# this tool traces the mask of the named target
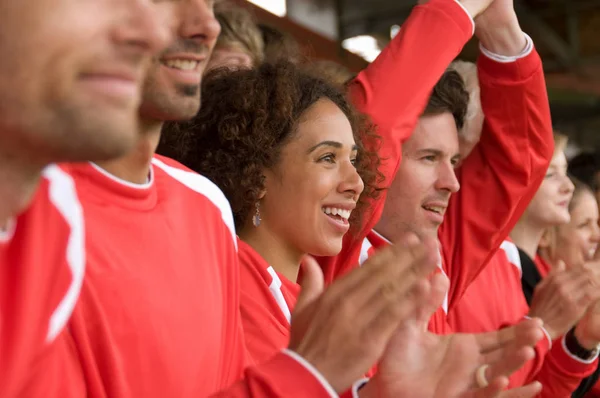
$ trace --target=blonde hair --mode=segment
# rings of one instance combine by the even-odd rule
[[[225,1],[215,4],[215,16],[221,26],[221,32],[218,38],[215,48],[228,48],[243,51],[251,57],[255,66],[263,62],[264,58],[264,44],[261,32],[251,13],[246,9]]]
[[[567,146],[568,142],[568,137],[565,135],[559,132],[555,132],[554,135],[554,152],[553,157],[554,157],[564,152]]]

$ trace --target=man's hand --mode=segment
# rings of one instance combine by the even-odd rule
[[[581,319],[590,305],[600,299],[600,286],[597,281],[598,277],[593,269],[587,267],[571,268],[567,270],[562,267],[556,267],[536,287],[530,308],[529,315],[543,320],[546,329],[553,340],[563,335]],[[591,319],[592,325],[597,322]]]
[[[457,0],[467,11],[472,18],[475,18],[484,12],[490,5],[494,0]],[[423,5],[421,4],[426,4],[429,0],[418,0],[418,4]]]
[[[441,336],[430,333],[426,330],[428,319],[442,301],[448,285],[447,280],[443,275],[436,275],[431,282],[431,292],[427,300],[422,302],[416,317],[403,323],[398,329],[391,340],[378,366],[378,372],[368,384],[361,391],[361,397],[430,397],[435,398],[532,397],[539,393],[541,386],[537,383],[515,390],[503,391],[508,385],[508,377],[536,354],[532,347],[543,337],[540,320],[527,320],[516,326],[496,332],[477,335],[473,334],[456,334]],[[479,388],[476,384],[476,372],[484,364],[488,365],[485,377],[491,382],[486,388]]]
[[[304,264],[303,289],[292,316],[290,348],[309,362],[326,378],[336,391],[342,392],[363,376],[380,358],[388,342],[400,323],[413,316],[418,304],[429,291],[428,275],[436,269],[437,243],[432,237],[421,241],[413,234],[406,238],[406,244],[397,244],[379,251],[360,268],[337,280],[324,291],[322,272],[314,260],[308,257]]]

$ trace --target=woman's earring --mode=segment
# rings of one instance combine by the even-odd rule
[[[256,211],[253,217],[253,224],[256,228],[257,227],[260,225],[261,221],[259,206],[260,206],[258,200],[255,204]]]

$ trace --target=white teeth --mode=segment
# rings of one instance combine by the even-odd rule
[[[425,209],[428,210],[432,211],[439,214],[443,214],[443,210],[445,210],[441,207],[434,206],[428,207],[430,206],[424,206]]]
[[[174,60],[168,60],[164,61],[165,65],[171,68],[183,70],[195,70],[197,67],[199,63],[198,61],[190,60],[176,59],[172,59]]]
[[[322,209],[325,214],[337,215],[347,220],[348,220],[351,214],[351,210],[342,209],[338,208],[325,207]]]

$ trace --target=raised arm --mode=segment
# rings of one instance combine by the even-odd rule
[[[476,21],[482,52],[478,61],[478,71],[481,89],[481,100],[485,118],[484,129],[479,143],[457,171],[457,176],[461,184],[461,190],[451,198],[445,221],[440,228],[439,235],[451,281],[449,300],[450,311],[463,294],[466,288],[480,272],[498,248],[523,212],[541,183],[553,153],[553,143],[551,119],[541,60],[531,41],[521,30],[510,0],[496,0]]]

